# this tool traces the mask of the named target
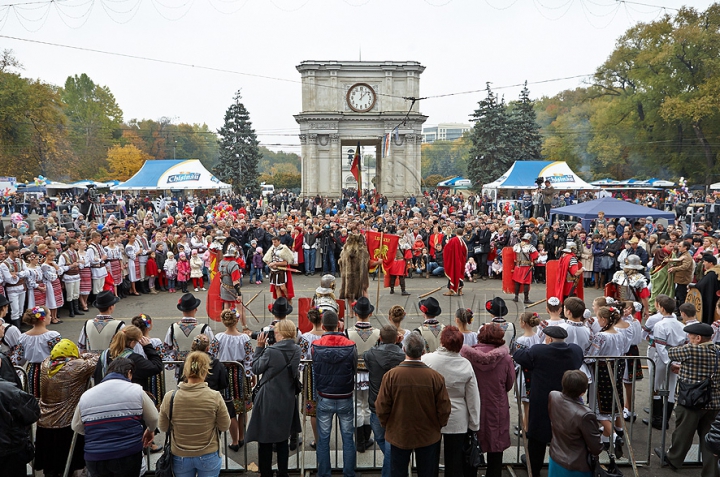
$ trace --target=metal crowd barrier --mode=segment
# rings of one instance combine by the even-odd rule
[[[636,360],[647,364],[648,376],[649,391],[646,398],[636,399],[636,373],[629,374],[631,384],[630,411],[642,410],[642,402],[646,402],[650,409],[648,420],[652,421],[653,386],[656,368],[653,359],[643,356],[632,357],[624,356],[594,356],[585,358],[593,376],[593,382],[588,390],[587,401],[591,408],[595,408],[597,401],[597,377],[600,366],[613,365],[613,370],[620,361]],[[301,414],[301,432],[302,440],[289,460],[289,471],[299,471],[303,476],[306,470],[317,468],[307,461],[306,457],[317,452],[310,448],[308,440],[315,438],[308,418],[303,411],[306,404],[306,396],[312,395],[308,382],[301,371],[300,377],[303,383],[303,388],[297,401]],[[628,422],[624,422],[626,441],[627,455],[617,461],[619,465],[649,466],[652,453],[653,426],[648,425],[646,431],[641,427],[640,431],[647,435],[647,444],[641,447],[633,443],[633,437],[637,435],[635,428],[636,422],[632,419]],[[228,435],[226,430],[221,440],[223,459],[222,473],[246,473],[248,469],[248,444],[244,446],[236,459],[228,454]],[[362,463],[358,461],[356,468],[361,471],[380,471],[383,463],[383,454],[376,444],[361,455],[365,457]],[[339,421],[335,418],[331,438],[335,448],[331,452],[332,471],[342,470],[341,441],[340,436]],[[524,446],[523,433],[518,432],[515,444],[514,459],[503,459],[503,466],[524,466],[520,458]],[[621,416],[624,403],[619,401],[617,388],[624,385],[622,379],[613,383],[613,403],[612,422],[617,415]],[[176,388],[175,369],[164,366],[163,370],[166,386],[165,393]],[[523,411],[516,378],[514,393],[518,407],[517,429],[523,429]],[[661,432],[661,445],[664,452],[667,443],[666,412],[667,407],[663,406],[663,428]],[[670,368],[669,366],[664,381],[665,387],[658,392],[665,405],[669,395],[668,387]],[[149,475],[154,473],[154,463],[160,455],[151,460],[151,453],[145,453],[145,463]],[[244,436],[249,418],[243,407],[243,412],[238,414],[238,424],[242,427]],[[24,391],[28,389],[27,374],[23,368],[15,367],[20,376]],[[354,409],[354,428],[357,429],[357,393],[353,393]],[[240,366],[240,375],[244,377],[245,369],[242,363],[232,361],[222,363]],[[164,365],[175,365],[181,367],[185,361],[165,361]],[[313,365],[311,360],[301,360],[301,368]],[[685,462],[691,465],[700,464],[700,452],[697,461]],[[443,466],[443,452],[440,458],[441,470]],[[505,451],[505,456],[512,453],[511,449]],[[522,369],[518,379],[523,380]],[[68,465],[72,455],[72,451],[68,457]],[[414,458],[410,465],[414,469]],[[246,400],[244,394],[240,400]],[[34,465],[32,475],[35,475]],[[370,454],[372,459],[366,458]]]

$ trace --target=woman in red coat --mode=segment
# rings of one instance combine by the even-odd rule
[[[470,361],[473,367],[477,380],[481,403],[480,418],[480,429],[477,434],[482,451],[487,452],[487,477],[500,477],[502,473],[502,463],[503,451],[511,446],[509,430],[510,426],[510,419],[508,393],[513,387],[515,379],[515,373],[513,361],[509,354],[509,348],[505,343],[503,330],[495,322],[481,327],[478,336],[478,343],[472,347],[462,346],[461,355]]]

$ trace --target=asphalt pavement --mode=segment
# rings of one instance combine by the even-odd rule
[[[432,294],[439,302],[442,310],[439,320],[445,324],[454,324],[454,314],[457,308],[472,308],[475,312],[474,328],[491,319],[484,309],[485,302],[496,296],[504,297],[510,311],[507,320],[516,323],[518,317],[524,310],[524,304],[512,302],[512,297],[501,292],[501,280],[479,280],[474,283],[466,282],[463,296],[446,297],[441,294],[445,291],[446,279],[432,277],[427,279],[416,276],[406,280],[408,296],[401,296],[398,287],[392,295],[380,285],[378,295],[378,281],[370,281],[369,298],[377,307],[371,321],[376,325],[386,324],[388,311],[392,305],[403,305],[408,313],[402,327],[413,329],[423,322],[418,307],[419,295],[433,291],[439,287],[444,287]],[[665,466],[661,468],[659,460],[652,452],[652,448],[661,445],[661,431],[653,430],[650,434],[640,419],[646,415],[642,410],[648,403],[649,372],[645,369],[645,378],[636,384],[636,406],[640,418],[627,430],[632,437],[630,441],[636,460],[650,462],[637,466],[638,476],[665,476],[676,475],[697,476],[701,474],[698,467],[685,468],[675,473]],[[116,306],[114,316],[127,322],[135,315],[142,313],[152,316],[154,325],[151,336],[163,339],[169,326],[180,318],[182,314],[175,308],[181,295],[162,292],[157,295],[145,295],[123,299]],[[273,300],[267,279],[262,285],[249,284],[246,276],[242,290],[245,301],[259,293],[249,307],[258,319],[248,316],[248,324],[254,331],[270,324],[273,318],[268,309]],[[69,318],[65,309],[59,314],[64,323],[50,326],[64,336],[76,341],[84,321],[94,316],[92,307],[89,313],[84,316]],[[293,275],[296,298],[312,297],[322,275],[318,272],[315,276]],[[257,462],[257,446],[251,443],[247,447],[247,462],[244,449],[237,453],[229,452],[230,468]],[[207,291],[194,292],[192,288],[188,290],[203,301],[197,316],[201,323],[208,322],[215,333],[225,330],[223,325],[208,319],[205,310]],[[522,440],[511,433],[512,447],[505,452],[505,462],[513,462],[522,451]],[[366,467],[381,462],[381,455],[375,446],[376,451],[358,455],[358,467]],[[533,284],[530,293],[531,301],[541,300],[545,295],[545,285]],[[601,295],[601,290],[589,289],[585,291],[585,301],[589,306],[594,298]],[[510,399],[511,421],[516,424],[518,415],[517,404],[511,394]],[[516,465],[512,470],[506,468],[503,475],[528,475],[520,465]],[[624,458],[621,462],[624,475],[633,476],[635,471]],[[307,451],[305,455],[306,467],[314,467],[314,452]],[[300,460],[293,451],[290,461],[291,467],[300,468]],[[289,318],[297,323],[297,300],[293,300],[294,310]],[[540,304],[532,309],[547,318],[544,306]],[[380,475],[379,471],[363,471],[363,476]],[[667,435],[667,447],[674,425],[672,419]],[[690,460],[696,459],[697,445],[691,451]],[[305,435],[308,444],[312,439],[312,433],[308,430]],[[645,343],[641,347],[641,355],[645,354]],[[346,323],[352,324],[352,318],[346,318]],[[161,443],[162,435],[155,442]],[[478,475],[484,475],[482,468]],[[695,444],[699,441],[696,435]]]

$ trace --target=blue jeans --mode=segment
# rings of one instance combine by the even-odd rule
[[[327,248],[323,253],[323,274],[329,273],[334,274],[336,273],[336,267],[335,263],[334,250],[331,248]]]
[[[391,445],[385,439],[385,430],[381,425],[376,413],[371,411],[370,422],[375,439],[378,446],[383,453],[383,462],[382,466],[381,477],[390,477],[391,475],[390,468],[391,450]]]
[[[254,282],[263,282],[262,269],[258,268],[255,268],[254,265],[251,269],[250,275],[250,279],[251,283]]]
[[[219,475],[222,465],[222,460],[218,452],[214,452],[196,457],[185,457],[173,456],[173,471],[175,477],[215,477]]]
[[[170,289],[174,289],[176,285],[176,280],[173,278],[168,278],[168,288]]]
[[[307,274],[316,272],[315,271],[316,255],[316,249],[313,248],[309,249],[304,249],[304,253],[305,273]]]
[[[331,477],[330,452],[330,438],[332,427],[333,415],[337,415],[340,426],[340,431],[342,439],[343,457],[343,476],[348,477],[355,477],[356,455],[356,448],[354,440],[354,426],[355,408],[352,397],[344,399],[328,399],[318,395],[316,414],[318,432],[317,453],[318,477]]]

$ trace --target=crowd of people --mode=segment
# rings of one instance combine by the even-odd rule
[[[718,476],[716,449],[720,449],[720,380],[713,380],[719,333],[714,321],[720,284],[713,222],[702,224],[692,232],[648,218],[631,221],[598,217],[586,231],[581,224],[548,223],[542,212],[524,218],[521,211],[483,210],[461,196],[435,193],[401,202],[314,199],[301,201],[289,194],[275,206],[238,197],[226,202],[216,198],[189,204],[142,201],[101,223],[78,216],[68,228],[54,210],[33,223],[30,231],[8,226],[0,248],[0,317],[2,406],[24,406],[25,412],[17,422],[0,422],[0,436],[16,436],[0,452],[13,475],[22,475],[29,455],[46,475],[58,475],[64,468],[73,431],[79,435],[71,466],[101,477],[111,468],[131,477],[141,474],[143,450],[162,451],[153,440],[156,429],[169,432],[176,475],[213,475],[221,466],[219,432],[229,431],[230,451],[236,452],[248,442],[257,442],[261,476],[270,476],[275,458],[279,476],[287,474],[288,455],[300,445],[300,413],[310,417],[314,440],[305,444],[317,453],[318,476],[330,476],[330,437],[333,417],[340,421],[344,475],[354,476],[357,454],[377,446],[383,454],[383,476],[405,475],[413,450],[420,475],[437,475],[442,448],[446,475],[477,475],[462,450],[473,435],[486,460],[486,476],[500,475],[503,451],[510,446],[510,390],[523,404],[522,425],[516,431],[527,436],[527,459],[533,477],[538,476],[549,444],[551,476],[592,471],[584,456],[605,451],[619,458],[625,454],[625,422],[636,419],[633,381],[642,378],[638,345],[645,339],[654,368],[653,403],[647,424],[665,430],[674,412],[675,429],[669,450],[655,449],[665,465],[681,466],[695,431],[701,435],[702,477]],[[478,328],[473,321],[477,310],[458,309],[453,327],[440,324],[440,303],[431,296],[418,303],[424,322],[414,330],[402,327],[406,311],[397,304],[385,313],[389,326],[373,326],[374,307],[366,297],[369,278],[382,262],[369,254],[365,237],[375,231],[398,236],[397,253],[384,278],[391,294],[398,283],[405,295],[409,278],[447,277],[447,295],[461,295],[466,281],[488,280],[497,262],[506,259],[498,273],[514,285],[506,291],[529,302],[530,284],[547,281],[542,266],[557,259],[558,269],[544,319],[532,312],[522,314],[514,326],[502,297],[484,303],[491,320]],[[121,297],[182,291],[177,307],[182,317],[161,336],[153,336],[153,319],[145,313],[121,320],[112,315]],[[242,287],[270,281],[274,294],[272,331],[249,330],[242,307]],[[306,275],[323,273],[313,306],[306,316],[312,328],[302,334],[293,321],[292,269]],[[226,331],[216,334],[196,319],[202,301],[193,294],[209,287],[211,274],[220,273],[222,286],[217,294]],[[51,328],[65,308],[70,316],[89,314],[91,305],[98,309],[72,342]],[[352,301],[353,326],[345,326],[335,302],[335,276],[341,276],[340,298]],[[686,387],[708,379],[708,402],[688,402]],[[606,296],[587,304],[579,297],[583,287],[605,287]],[[27,394],[17,390],[13,365],[26,367]],[[179,389],[167,392],[163,369],[174,368]],[[684,300],[694,287],[702,298],[702,311]],[[29,443],[28,426],[37,422],[36,443]],[[668,374],[670,394],[662,400]]]

